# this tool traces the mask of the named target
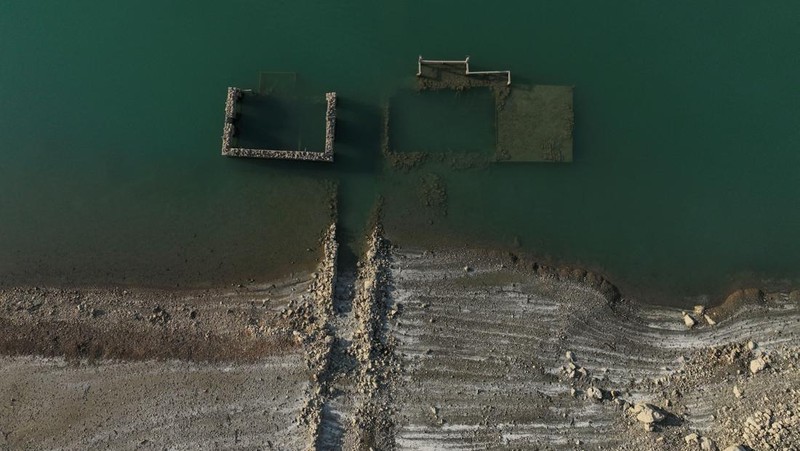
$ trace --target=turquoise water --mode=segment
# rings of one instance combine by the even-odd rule
[[[615,1],[511,2],[496,6],[483,2],[391,2],[343,1],[320,5],[305,1],[165,2],[11,1],[0,3],[0,279],[5,283],[212,285],[262,279],[313,266],[316,241],[329,219],[330,183],[338,183],[340,218],[346,237],[357,238],[378,195],[386,196],[387,232],[402,245],[446,243],[500,247],[603,270],[616,282],[657,299],[720,293],[736,285],[763,279],[797,281],[800,274],[800,162],[799,29],[800,3]],[[413,81],[418,54],[433,58],[470,58],[476,69],[511,69],[516,82],[575,85],[574,163],[567,165],[513,164],[462,170],[434,163],[406,174],[387,171],[380,156],[381,104]],[[260,71],[292,71],[313,92],[338,91],[340,103],[336,164],[330,165],[226,159],[218,156],[226,86],[258,87]],[[432,173],[447,189],[446,214],[419,207],[418,184]]]
[[[488,158],[494,155],[496,137],[495,128],[495,102],[491,91],[487,88],[462,91],[446,90],[420,92],[416,90],[399,91],[389,99],[389,145],[392,152],[457,153],[483,154]]]

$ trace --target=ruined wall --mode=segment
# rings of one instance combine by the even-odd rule
[[[253,158],[280,159],[333,162],[336,115],[336,92],[326,93],[325,134],[324,152],[289,150],[282,150],[243,148],[233,146],[233,138],[236,133],[235,122],[237,118],[236,106],[242,95],[242,91],[234,87],[229,87],[225,108],[225,121],[222,138],[222,156]]]

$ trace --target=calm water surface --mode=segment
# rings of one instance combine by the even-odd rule
[[[686,302],[684,296],[717,295],[736,285],[766,279],[795,283],[800,275],[800,97],[797,82],[800,77],[800,2],[758,2],[522,1],[495,6],[485,2],[314,2],[298,1],[166,2],[33,1],[11,0],[0,3],[0,283],[130,284],[199,286],[257,280],[311,267],[316,259],[315,244],[330,217],[331,183],[338,183],[340,222],[349,241],[359,236],[377,196],[385,196],[387,230],[400,245],[460,244],[499,247],[599,269],[629,289],[659,301]],[[518,82],[575,85],[575,162],[568,165],[513,164],[463,169],[433,163],[405,173],[388,170],[380,156],[381,105],[411,84],[418,56],[471,59],[483,69],[512,69]],[[293,71],[312,92],[337,91],[341,100],[336,163],[332,165],[226,159],[218,155],[226,86],[257,87],[259,71]],[[446,188],[446,216],[420,206],[420,185],[434,179]]]

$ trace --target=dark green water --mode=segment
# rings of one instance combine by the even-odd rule
[[[144,283],[150,285],[208,285],[264,278],[313,265],[316,253],[310,251],[329,219],[329,182],[339,182],[341,224],[350,239],[358,235],[378,194],[386,196],[387,231],[402,245],[448,243],[505,247],[604,270],[615,281],[656,298],[720,293],[737,284],[765,278],[796,281],[800,275],[800,99],[797,82],[800,77],[800,3],[617,1],[514,2],[496,6],[485,2],[288,2],[128,2],[123,6],[96,1],[10,1],[0,3],[0,279],[4,283]],[[381,103],[412,81],[418,54],[433,58],[461,58],[468,53],[477,69],[511,69],[517,82],[575,85],[575,162],[569,165],[516,164],[464,170],[433,164],[410,173],[387,172],[380,157]],[[293,71],[314,91],[337,90],[340,103],[336,164],[330,165],[226,159],[218,156],[226,86],[257,87],[259,71]],[[426,213],[419,203],[419,182],[432,174],[447,188],[447,216]]]

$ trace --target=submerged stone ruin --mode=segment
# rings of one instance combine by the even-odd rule
[[[461,92],[472,90],[489,90],[494,100],[494,146],[488,162],[571,162],[573,158],[573,87],[569,86],[511,84],[511,72],[507,70],[472,71],[469,56],[462,60],[427,60],[419,56],[415,92],[422,96],[425,92],[447,90]],[[391,161],[422,161],[426,156],[424,151],[407,151],[395,149],[392,142],[390,114],[394,115],[392,101],[384,109],[384,152]],[[463,160],[465,156],[460,152],[459,158]]]
[[[325,139],[323,151],[291,150],[279,150],[237,147],[233,144],[237,134],[236,124],[241,116],[237,107],[245,92],[237,87],[229,87],[228,89],[225,107],[225,122],[223,130],[221,154],[224,156],[254,158],[299,160],[333,162],[336,115],[336,92],[329,92],[325,94],[326,101],[325,124]]]
[[[511,84],[511,70],[471,70],[469,56],[462,60],[428,60],[419,56],[414,94],[424,96],[427,91],[447,91],[488,90],[492,95],[486,108],[493,109],[492,146],[487,145],[487,155],[453,148],[443,158],[460,166],[501,162],[571,162],[573,158],[573,137],[574,119],[572,86]],[[222,156],[333,162],[337,99],[335,91],[326,93],[325,130],[324,146],[322,151],[256,148],[237,145],[242,98],[251,91],[229,86],[226,100],[221,152]],[[428,149],[396,149],[392,136],[396,131],[391,126],[396,116],[391,99],[383,106],[382,153],[392,167],[406,169],[427,159],[431,155]],[[265,91],[262,85],[260,95],[273,96]],[[265,84],[264,75],[270,73],[262,73],[261,85]]]

